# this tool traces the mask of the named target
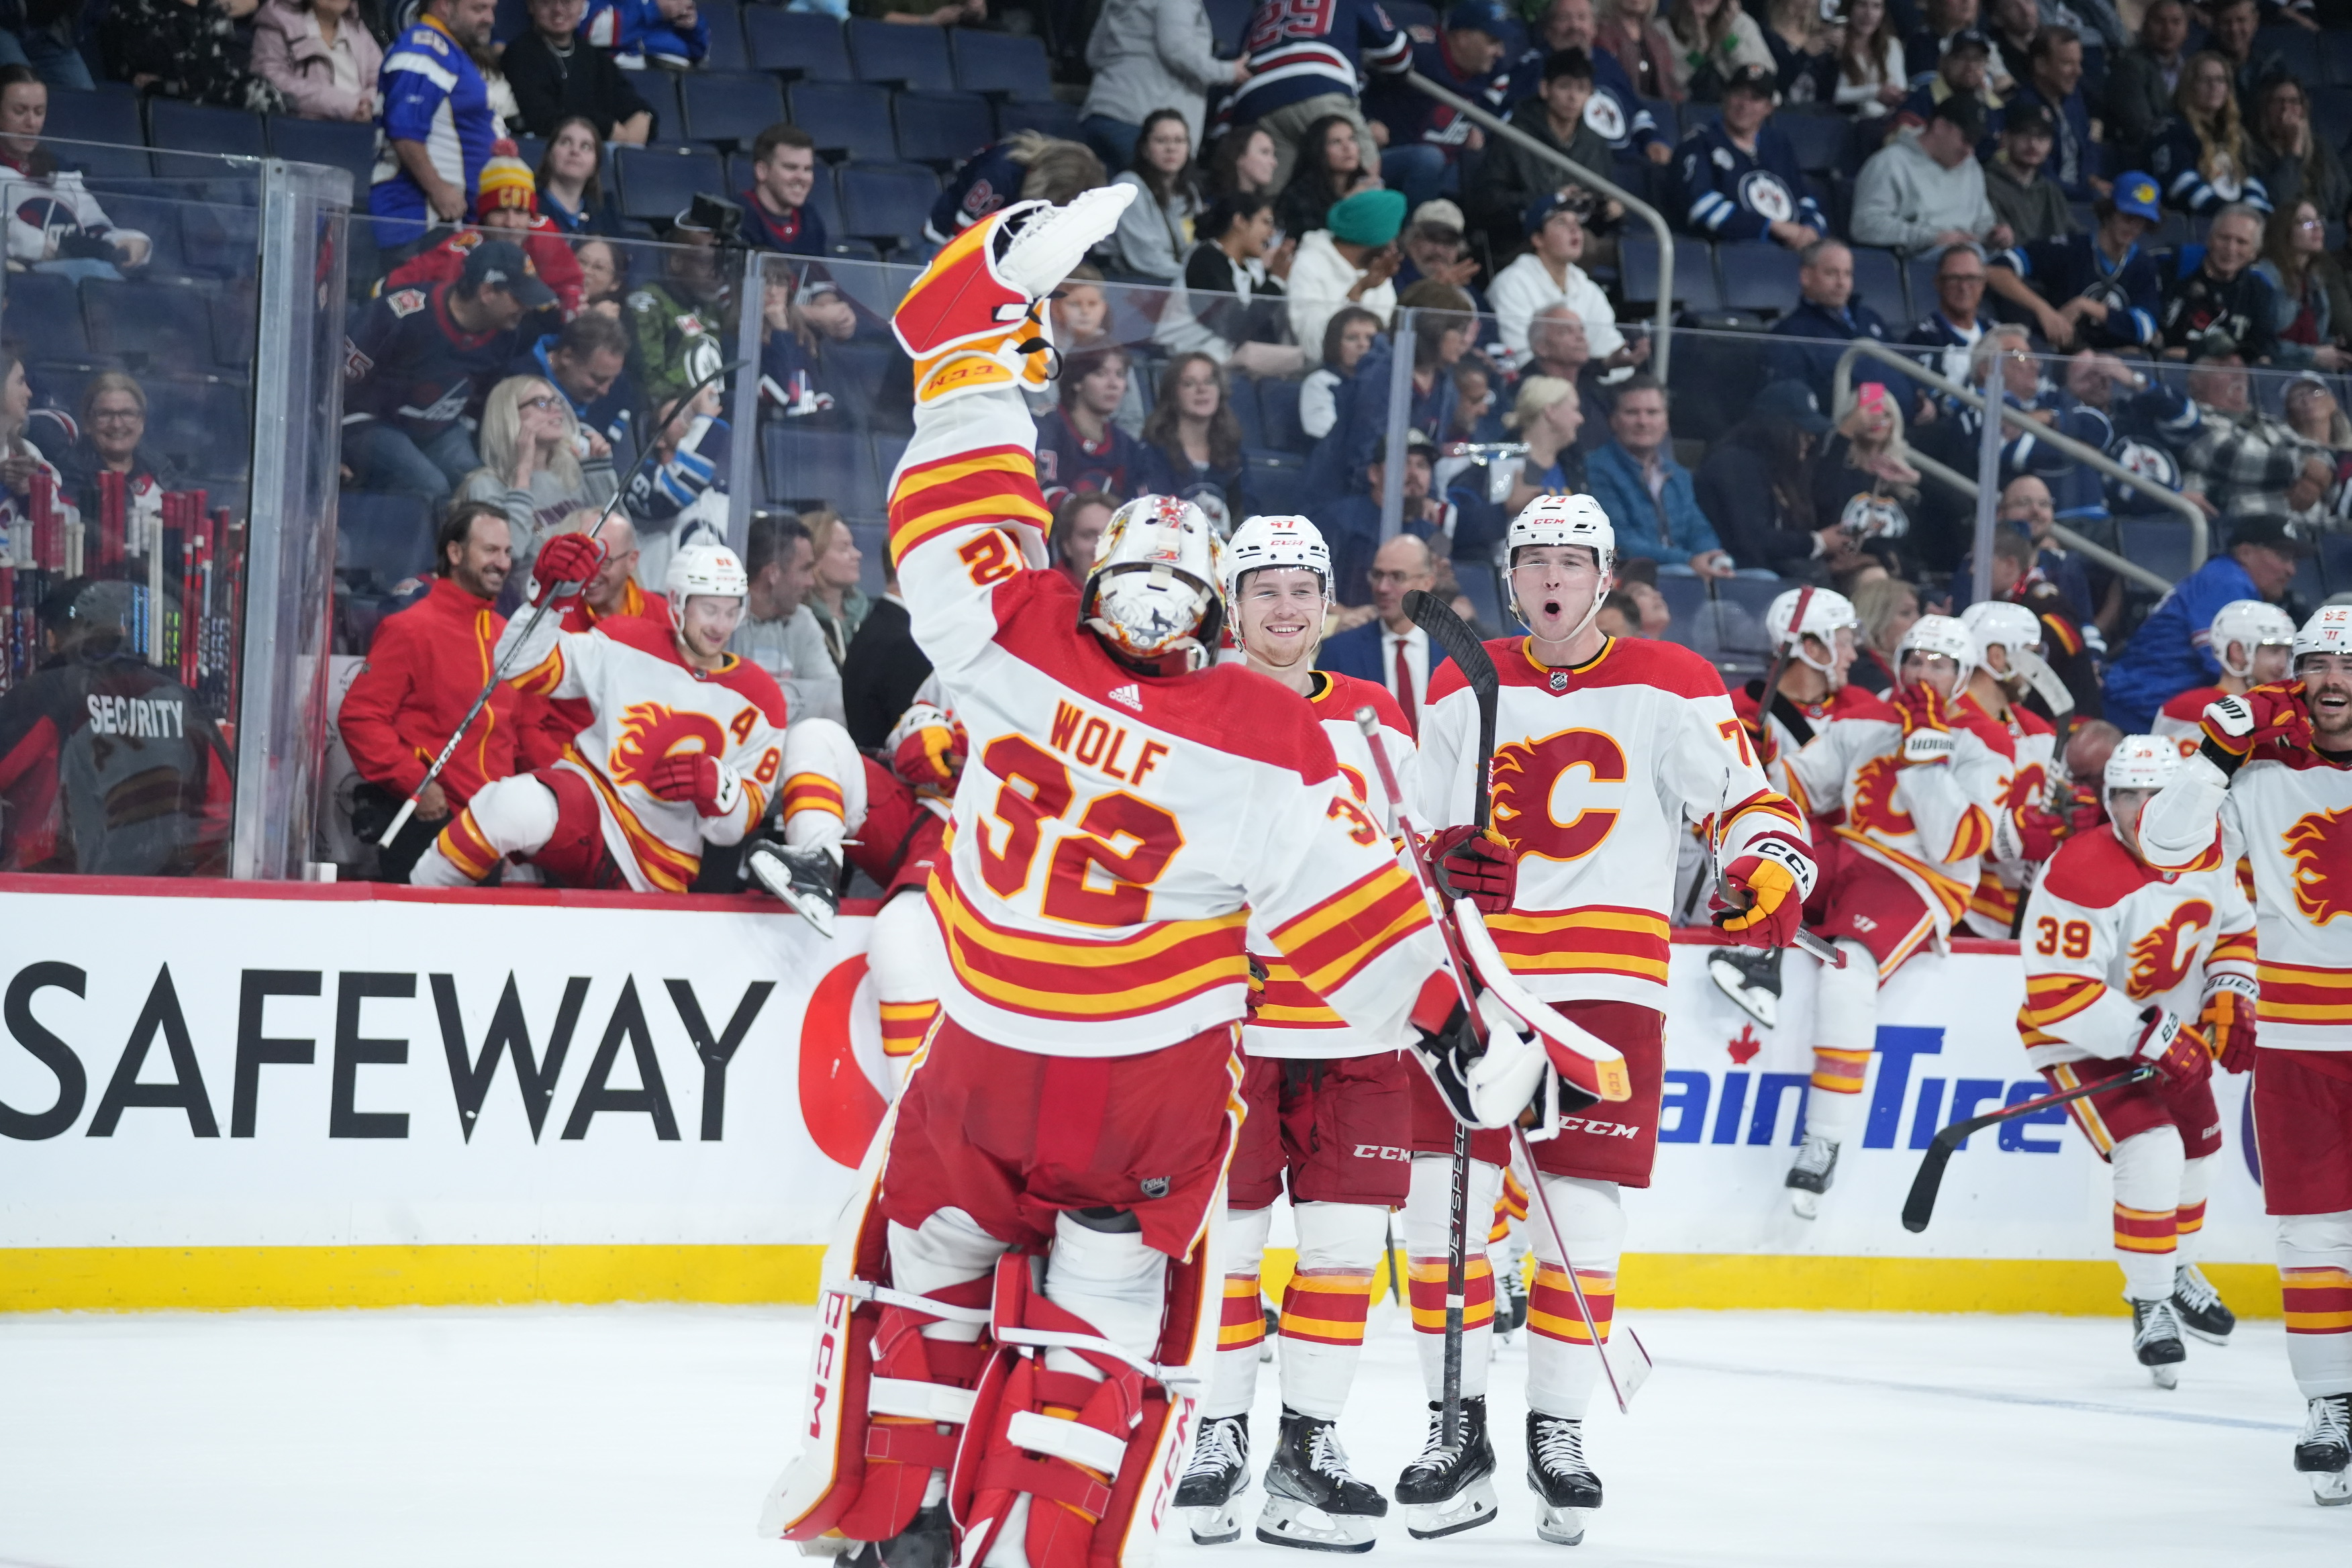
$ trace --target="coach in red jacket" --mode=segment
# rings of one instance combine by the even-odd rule
[[[454,507],[436,537],[437,574],[428,595],[380,624],[366,664],[349,688],[337,721],[346,747],[362,780],[353,822],[358,833],[370,842],[424,779],[426,771],[491,676],[495,647],[507,621],[492,606],[511,569],[510,535],[503,510],[493,503],[467,502]],[[516,773],[520,694],[502,682],[473,721],[448,764],[421,796],[416,814],[379,857],[383,878],[404,882],[410,867],[451,816],[486,783]]]

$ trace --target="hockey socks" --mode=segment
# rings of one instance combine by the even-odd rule
[[[1293,1209],[1299,1240],[1297,1267],[1283,1296],[1278,1361],[1284,1407],[1327,1422],[1340,1416],[1360,1355],[1377,1261],[1387,1242],[1387,1210],[1378,1205],[1303,1202]]]
[[[2352,1393],[2352,1211],[2321,1215],[2278,1216],[2279,1264],[2289,1360],[2300,1392],[2307,1400]]]
[[[1407,1295],[1425,1390],[1433,1400],[1442,1393],[1450,1221],[1451,1159],[1445,1156],[1418,1155],[1413,1159],[1410,1194],[1404,1213],[1404,1238],[1408,1258]],[[1465,1397],[1483,1397],[1486,1390],[1495,1313],[1495,1279],[1479,1235],[1480,1221],[1492,1213],[1504,1174],[1500,1166],[1473,1161],[1470,1169],[1469,1213],[1472,1226],[1465,1264],[1461,1386]]]
[[[1528,1316],[1528,1403],[1531,1409],[1547,1415],[1580,1421],[1602,1374],[1599,1358],[1548,1226],[1538,1226],[1533,1238],[1538,1265]],[[1607,1342],[1613,1313],[1616,1277],[1626,1227],[1618,1188],[1614,1183],[1542,1175],[1543,1194],[1574,1261],[1576,1275],[1602,1343]]]
[[[1222,1304],[1217,1343],[1202,1412],[1204,1419],[1229,1416],[1245,1417],[1252,1405],[1265,1327],[1261,1304],[1261,1267],[1272,1216],[1270,1209],[1228,1210],[1220,1239],[1225,1254]]]

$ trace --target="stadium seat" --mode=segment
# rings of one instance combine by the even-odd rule
[[[744,12],[741,17],[748,54],[754,68],[802,79],[847,82],[855,79],[840,21],[817,13],[789,12],[766,5],[753,5]]]
[[[82,284],[81,304],[89,342],[94,353],[147,364],[198,371],[214,361],[213,327],[205,294],[194,287],[178,284],[90,279]]]
[[[2321,45],[2325,80],[2336,86],[2352,86],[2352,33],[2336,28],[2320,33],[2317,41]]]
[[[1246,452],[1244,489],[1250,510],[1257,514],[1302,514],[1307,512],[1310,502],[1306,485],[1306,459],[1298,455],[1265,451]]]
[[[2126,518],[2118,521],[2121,552],[2130,560],[2175,583],[2189,574],[2190,538],[2189,525],[2174,519]]]
[[[2352,592],[2352,534],[2331,532],[2321,536],[2319,559],[2324,575],[2331,593]]]
[[[35,361],[86,361],[91,353],[75,282],[69,278],[42,273],[15,273],[5,279],[5,316],[0,316],[0,337],[8,340],[21,357]]]
[[[881,164],[850,162],[837,170],[844,233],[908,252],[922,246],[922,231],[929,210],[939,195],[939,182],[929,170],[913,164]]]
[[[999,138],[1007,138],[1023,130],[1034,130],[1048,136],[1068,140],[1082,140],[1079,111],[1076,106],[1057,101],[1035,102],[1009,101],[996,105],[997,132]]]
[[[893,110],[899,156],[906,161],[950,169],[986,147],[994,138],[994,118],[989,101],[973,92],[894,94]]]
[[[1772,243],[1743,243],[1717,247],[1717,257],[1726,308],[1778,314],[1787,312],[1800,299],[1797,279],[1800,262],[1797,254]]]
[[[62,163],[99,179],[143,180],[152,177],[152,166],[144,148],[145,139],[136,96],[108,91],[83,92],[50,90],[45,130],[48,137],[74,142],[100,144],[54,148],[54,153]]]
[[[255,281],[249,278],[233,282],[212,295],[210,300],[215,363],[232,370],[247,370],[254,363],[257,349],[257,302]]]
[[[884,500],[868,440],[862,433],[836,430],[795,430],[788,421],[770,425],[763,433],[762,450],[766,490],[769,500],[801,506],[828,504],[848,516],[875,517],[883,512]]]
[[[614,150],[614,166],[619,186],[618,200],[621,212],[627,217],[666,222],[686,208],[696,193],[723,194],[724,167],[718,153],[708,149],[678,147],[644,148],[624,146]]]
[[[1798,167],[1806,173],[1826,174],[1837,166],[1847,139],[1850,122],[1843,114],[1784,113],[1775,117],[1772,123],[1787,136],[1797,157]]]
[[[339,493],[336,523],[336,568],[356,590],[383,593],[404,580],[432,572],[434,528],[429,503],[415,496],[345,490]]]
[[[654,114],[654,126],[650,140],[653,144],[675,143],[688,140],[679,106],[679,74],[664,68],[656,68],[632,73],[632,85]],[[608,157],[613,146],[608,143]]]
[[[959,27],[949,30],[948,41],[958,85],[964,90],[1033,101],[1049,100],[1053,96],[1050,67],[1042,42],[1034,37]]]
[[[739,72],[755,69],[747,48],[740,9],[733,0],[698,0],[697,13],[708,25],[709,52],[702,64],[704,69],[716,72]]]
[[[217,165],[194,160],[184,161],[174,169],[171,153],[257,157],[268,155],[263,117],[244,111],[161,98],[147,100],[149,145],[157,153],[156,165],[159,175],[201,178],[218,174]]]
[[[493,24],[492,39],[501,45],[516,40],[530,30],[532,26],[527,0],[498,0]]]
[[[1931,284],[1925,301],[1916,310],[1907,303],[1902,263],[1894,251],[1880,248],[1853,246],[1854,297],[1878,314],[1886,324],[1891,337],[1901,337],[1910,322],[1932,308],[1933,295]]]
[[[145,384],[150,405],[147,444],[176,464],[184,474],[199,480],[244,482],[248,476],[250,447],[250,389],[245,382],[209,378],[203,380],[151,381]]]
[[[376,129],[373,124],[304,119],[289,115],[270,116],[266,128],[271,154],[284,160],[346,169],[353,178],[353,205],[364,208],[376,159]],[[536,154],[529,160],[536,166]]]
[[[857,80],[890,85],[925,93],[955,90],[957,84],[942,29],[900,26],[877,20],[853,19],[846,24],[846,40]]]
[[[1697,312],[1722,309],[1723,298],[1716,279],[1710,245],[1693,236],[1676,236],[1673,291],[1675,303],[1682,309]],[[1660,251],[1656,238],[1646,233],[1637,235],[1629,230],[1620,237],[1620,293],[1626,301],[1656,302]]]
[[[726,73],[691,73],[680,79],[679,93],[683,116],[682,137],[687,140],[722,146],[750,147],[761,132],[782,119],[782,102],[775,79],[755,72]]]
[[[1268,446],[1263,437],[1262,413],[1256,379],[1245,374],[1233,374],[1228,376],[1229,405],[1240,426],[1244,448],[1265,449]]]
[[[214,203],[189,202],[178,206],[183,263],[189,272],[213,278],[251,276],[257,265],[259,251],[259,215],[257,207]]]
[[[810,133],[820,153],[874,162],[897,162],[898,152],[887,89],[869,83],[836,83],[803,80],[787,89],[790,121]]]

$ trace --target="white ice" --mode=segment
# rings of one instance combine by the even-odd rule
[[[0,1568],[368,1568],[796,1565],[798,1556],[751,1533],[761,1498],[792,1446],[810,1315],[805,1309],[642,1308],[236,1314],[33,1315],[0,1318]],[[1523,1352],[1501,1352],[1492,1405],[1503,1512],[1496,1523],[1440,1543],[1412,1542],[1392,1513],[1376,1553],[1389,1563],[1647,1565],[2183,1564],[2352,1562],[2352,1509],[2320,1510],[2289,1462],[2300,1415],[2276,1322],[2247,1323],[2226,1351],[2195,1345],[2177,1392],[2157,1392],[2130,1358],[2122,1320],[1719,1312],[1634,1316],[1660,1365],[1630,1416],[1597,1415],[1588,1446],[1609,1498],[1578,1549],[1539,1544],[1524,1484]],[[1360,1471],[1386,1489],[1421,1437],[1423,1404],[1403,1321],[1381,1307],[1342,1432]],[[1161,1561],[1182,1568],[1313,1568],[1289,1551],[1252,1542],[1201,1550],[1177,1533]],[[1253,1423],[1258,1454],[1271,1447],[1278,1406],[1268,1365]]]

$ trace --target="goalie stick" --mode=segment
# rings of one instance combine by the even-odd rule
[[[2041,1096],[1946,1126],[1936,1134],[1924,1157],[1906,1201],[1901,1215],[1905,1229],[1916,1234],[1927,1228],[1948,1163],[1958,1146],[1977,1131],[2047,1109],[2147,1080],[2158,1070],[2149,1062],[2120,1076]]]

